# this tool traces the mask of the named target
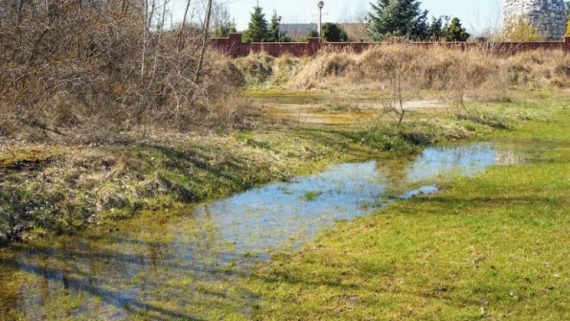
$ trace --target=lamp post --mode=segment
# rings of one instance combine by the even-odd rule
[[[324,1],[319,1],[317,5],[318,5],[319,11],[319,15],[318,32],[319,38],[321,38],[322,28],[322,10],[324,7]]]

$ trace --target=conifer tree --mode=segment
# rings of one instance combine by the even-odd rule
[[[470,34],[466,32],[466,31],[465,27],[464,29],[459,18],[456,17],[452,19],[450,24],[447,24],[444,30],[444,35],[446,40],[449,41],[457,41],[462,42],[467,41],[467,40],[470,36]]]
[[[431,23],[429,25],[427,29],[426,35],[428,40],[437,41],[439,41],[442,37],[445,17],[441,17],[437,18],[436,17],[432,17]]]
[[[377,0],[376,3],[372,3],[372,11],[369,15],[369,33],[372,38],[376,40],[381,40],[387,38],[396,36],[405,37],[413,39],[426,39],[428,25],[427,22],[427,11],[420,8],[421,4],[419,0]]]
[[[276,11],[275,10],[271,20],[270,35],[270,41],[277,42],[289,42],[292,40],[291,39],[287,34],[282,31],[280,25],[281,25],[282,17],[278,15]]]
[[[271,37],[268,28],[268,23],[261,7],[254,7],[254,11],[251,15],[251,18],[247,29],[244,34],[244,42],[261,42],[270,41]]]

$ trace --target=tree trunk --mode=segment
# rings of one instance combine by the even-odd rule
[[[191,0],[187,0],[183,18],[180,30],[179,29],[178,40],[178,45],[179,49],[181,49],[185,46],[184,37],[184,31],[186,24],[187,19],[191,3]]]
[[[210,21],[212,9],[212,4],[213,0],[208,0],[208,5],[206,15],[205,24],[203,30],[204,33],[202,47],[198,64],[194,81],[196,84],[199,82],[203,65],[205,55],[208,44],[210,24]]]

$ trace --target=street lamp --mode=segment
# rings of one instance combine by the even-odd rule
[[[322,10],[324,7],[324,1],[319,1],[317,5],[318,5],[319,11],[319,17],[318,32],[319,38],[321,38],[322,26]]]

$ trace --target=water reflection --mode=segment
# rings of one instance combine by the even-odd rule
[[[416,181],[429,179],[435,177],[442,176],[459,175],[468,176],[476,174],[485,168],[496,163],[498,154],[493,144],[489,143],[481,143],[476,145],[455,147],[455,148],[436,147],[425,149],[412,168],[407,173],[407,179],[411,181]]]
[[[490,165],[507,160],[514,161],[517,157],[500,152],[491,144],[477,144],[469,146],[426,149],[420,156],[387,166],[388,162],[370,162],[332,166],[323,173],[300,178],[293,182],[272,184],[175,214],[154,213],[121,223],[117,231],[92,231],[88,234],[16,245],[0,254],[0,319],[49,320],[66,318],[73,320],[206,320],[239,317],[247,319],[257,299],[254,294],[241,287],[236,280],[247,276],[247,263],[258,258],[265,258],[273,252],[298,247],[324,228],[333,228],[335,221],[365,215],[377,207],[387,205],[386,192],[397,183],[431,179],[436,176],[471,175],[482,171]],[[424,186],[399,196],[405,198],[437,191],[436,186]]]

